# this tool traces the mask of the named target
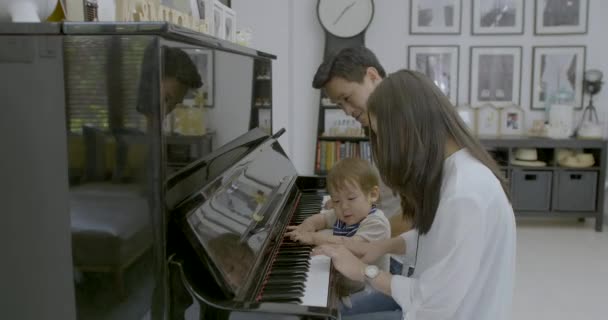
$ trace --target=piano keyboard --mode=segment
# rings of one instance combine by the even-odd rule
[[[326,307],[328,299],[331,263],[329,257],[323,256],[317,256],[311,257],[312,246],[299,244],[284,237],[272,264],[271,268],[261,292],[258,297],[258,302],[272,302],[293,303],[308,306]],[[317,194],[305,194],[301,195],[300,202],[295,211],[289,225],[297,225],[301,223],[308,217],[320,211],[322,197]]]

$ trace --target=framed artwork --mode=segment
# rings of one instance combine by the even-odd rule
[[[514,105],[509,107],[506,107],[500,110],[500,135],[523,135],[525,131],[524,128],[525,122],[524,115],[524,111],[518,106]]]
[[[587,33],[588,20],[589,0],[535,0],[535,34],[553,35],[570,34],[583,34]]]
[[[476,132],[478,136],[496,136],[500,134],[499,122],[500,120],[500,112],[496,107],[491,104],[486,104],[476,109]]]
[[[461,30],[462,0],[410,0],[410,34],[460,34]]]
[[[524,0],[472,0],[472,22],[471,26],[472,34],[476,35],[485,34],[523,34],[524,30]]]
[[[457,105],[458,97],[459,53],[459,46],[408,46],[408,68],[422,73],[428,76],[435,84],[450,100],[453,105]]]
[[[521,73],[521,69],[522,47],[516,47],[506,46],[504,47],[471,47],[470,95],[470,101],[471,105],[476,106],[487,103],[491,103],[497,107],[501,107],[515,104],[520,105]]]
[[[213,107],[214,103],[214,50],[198,49],[182,49],[188,53],[192,61],[196,67],[203,82],[203,86],[195,91],[190,90],[184,99],[192,99],[195,101],[195,105],[203,105],[207,107]]]
[[[551,103],[567,104],[575,107],[578,109],[582,108],[583,100],[583,76],[585,65],[585,56],[586,48],[583,46],[566,46],[558,47],[536,46],[533,49],[533,67],[531,109],[541,110]]]
[[[467,126],[471,132],[475,133],[477,131],[476,127],[475,114],[475,110],[469,105],[461,105],[456,107],[456,110],[459,115],[463,121]]]
[[[235,11],[227,7],[225,7],[223,12],[224,16],[223,18],[224,24],[223,23],[224,29],[224,39],[234,42],[236,42],[236,15]]]
[[[223,8],[224,6],[220,3],[216,1],[214,1],[213,6],[213,11],[211,27],[212,29],[212,35],[216,37],[217,38],[224,39],[225,34],[225,30],[223,27],[224,23],[223,19],[224,15],[223,12],[224,12]]]
[[[208,23],[212,21],[213,5],[213,1],[211,0],[194,0],[196,1],[198,16],[199,19],[204,20]]]

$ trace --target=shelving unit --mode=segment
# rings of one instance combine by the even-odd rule
[[[519,137],[481,137],[480,140],[497,161],[501,169],[509,181],[513,207],[518,217],[554,217],[595,218],[595,231],[602,231],[604,200],[604,187],[606,164],[606,140],[555,139]],[[556,161],[556,149],[574,149],[593,154],[596,163],[591,167],[581,168],[562,167]],[[536,148],[539,160],[547,162],[547,166],[537,167],[515,165],[511,163],[517,148]]]
[[[250,119],[250,130],[256,127],[260,127],[268,133],[272,133],[272,66],[270,60],[256,59],[254,61],[252,96],[252,111]]]
[[[334,104],[330,103],[328,98],[322,91],[319,104],[319,115],[317,135],[317,143],[315,157],[315,174],[320,175],[326,175],[329,169],[339,160],[346,157],[362,157],[371,161],[371,150],[368,137],[364,135],[363,130],[355,119],[344,114],[340,107]],[[339,128],[348,128],[341,132]],[[328,128],[327,124],[335,128]],[[329,114],[332,119],[327,119]]]

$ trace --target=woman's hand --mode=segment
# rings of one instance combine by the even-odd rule
[[[346,248],[355,256],[365,263],[372,264],[385,254],[387,253],[385,247],[384,239],[379,241],[367,242],[360,242],[356,243],[352,242],[346,243]]]
[[[325,255],[330,257],[335,268],[343,275],[351,280],[363,282],[364,280],[364,271],[366,266],[367,265],[360,260],[348,249],[342,245],[323,245],[315,248],[313,251],[313,255]]]

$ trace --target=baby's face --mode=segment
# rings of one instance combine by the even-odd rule
[[[337,190],[331,193],[331,199],[337,218],[349,225],[357,224],[367,217],[371,209],[373,203],[378,200],[378,187],[374,187],[368,194],[364,193],[357,184],[351,183],[346,183],[341,190]]]

